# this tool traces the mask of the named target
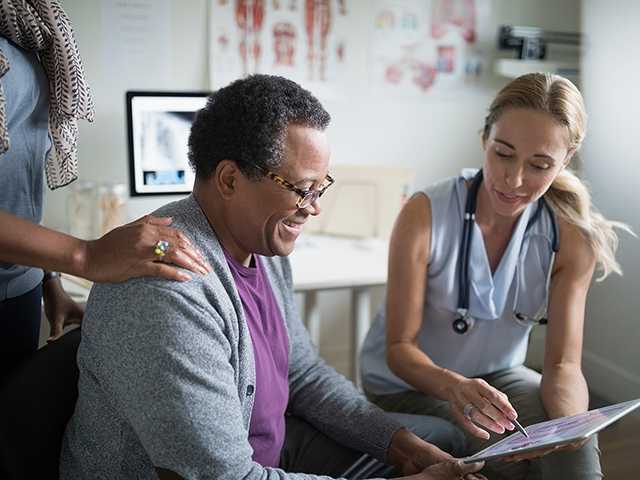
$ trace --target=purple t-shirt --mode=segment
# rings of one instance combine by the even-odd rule
[[[264,268],[258,256],[253,255],[252,260],[255,266],[246,267],[235,260],[225,251],[226,258],[242,302],[252,341],[255,361],[256,379],[254,404],[250,422],[249,441],[254,451],[252,459],[263,466],[278,467],[285,434],[285,420],[284,415],[288,401],[288,338],[283,319]]]

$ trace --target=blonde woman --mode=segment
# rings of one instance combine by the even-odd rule
[[[585,137],[586,115],[581,94],[569,80],[549,74],[530,74],[517,78],[500,91],[490,107],[482,135],[484,158],[482,170],[466,170],[458,177],[444,180],[411,197],[398,216],[391,239],[387,300],[365,341],[361,358],[363,384],[370,399],[387,410],[434,415],[453,420],[466,431],[473,451],[498,440],[505,431],[513,430],[516,417],[524,425],[588,410],[588,388],[581,369],[582,339],[586,296],[595,269],[600,269],[600,279],[620,270],[614,255],[618,240],[613,227],[624,226],[607,220],[592,207],[588,189],[568,168]],[[593,479],[602,477],[596,437],[583,444],[572,445],[544,457],[540,451],[532,461],[496,464],[494,475],[512,478],[530,478],[541,472],[544,479]],[[547,324],[543,375],[523,366],[532,325]]]

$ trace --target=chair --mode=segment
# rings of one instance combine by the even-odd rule
[[[80,339],[80,328],[67,333],[61,338],[37,351],[15,371],[2,387],[0,394],[0,478],[8,480],[28,479],[53,480],[59,478],[58,464],[62,439],[66,425],[74,410],[77,394],[78,369],[76,362],[76,355]]]

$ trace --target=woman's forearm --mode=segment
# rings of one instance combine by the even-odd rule
[[[0,211],[0,261],[21,265],[36,267],[52,271],[59,271],[81,276],[85,267],[86,255],[86,242],[71,236],[46,228],[10,214],[4,211]]]
[[[579,365],[569,364],[565,365],[555,365],[544,369],[541,390],[542,400],[546,411],[550,418],[555,418],[572,415],[586,411],[589,403],[589,395],[586,381]]]
[[[442,400],[447,400],[446,390],[453,384],[457,383],[465,377],[437,365],[416,345],[408,342],[405,343],[396,343],[388,346],[387,357],[387,363],[394,374],[418,390],[424,393],[435,397]]]

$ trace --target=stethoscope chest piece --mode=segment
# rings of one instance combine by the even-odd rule
[[[468,321],[465,320],[467,319],[461,318],[457,318],[453,323],[453,330],[458,334],[464,334],[468,331],[470,326]]]
[[[473,326],[475,322],[473,318],[467,313],[460,313],[459,311],[459,316],[453,321],[452,326],[455,333],[462,335],[467,333]]]

